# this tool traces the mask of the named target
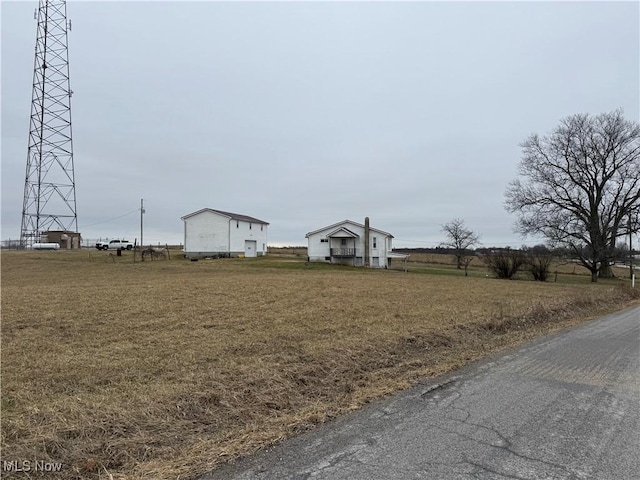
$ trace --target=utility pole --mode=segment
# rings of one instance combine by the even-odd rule
[[[141,243],[140,241],[141,251],[144,247],[143,238],[143,216],[145,212],[145,210],[143,206],[143,199],[141,199],[140,216],[140,231]]]
[[[72,25],[67,21],[66,0],[39,0],[39,6],[36,13],[37,27],[28,148],[20,238],[20,248],[26,248],[40,241],[41,235],[47,231],[60,230],[67,232],[77,232],[76,196],[73,157],[71,119],[71,97],[73,92],[70,88],[67,35]]]

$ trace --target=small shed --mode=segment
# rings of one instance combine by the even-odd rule
[[[267,249],[267,232],[269,223],[251,216],[208,208],[204,208],[181,217],[184,223],[184,253],[187,258],[196,259],[200,258],[239,257],[254,257],[266,255]]]
[[[60,249],[81,249],[81,234],[77,232],[67,231],[46,231],[41,237],[40,243],[56,243],[60,245]]]

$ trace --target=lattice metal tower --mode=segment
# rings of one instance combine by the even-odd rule
[[[20,241],[23,248],[40,241],[41,234],[50,230],[77,232],[77,221],[71,121],[71,92],[69,80],[67,33],[71,26],[67,19],[66,0],[39,0],[37,15],[37,27],[29,138]]]

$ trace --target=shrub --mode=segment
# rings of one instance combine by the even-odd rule
[[[489,269],[497,278],[504,279],[512,279],[519,271],[525,262],[525,256],[523,252],[507,248],[488,253],[482,258]]]
[[[525,260],[527,269],[532,275],[535,281],[539,281],[543,282],[546,281],[549,275],[549,269],[552,262],[552,258],[550,255],[542,254],[528,253]]]

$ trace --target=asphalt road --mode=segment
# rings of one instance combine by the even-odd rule
[[[412,389],[361,410],[250,458],[207,475],[201,480],[234,479],[499,479],[610,479],[615,480],[640,479],[640,307],[636,307],[558,334]]]

